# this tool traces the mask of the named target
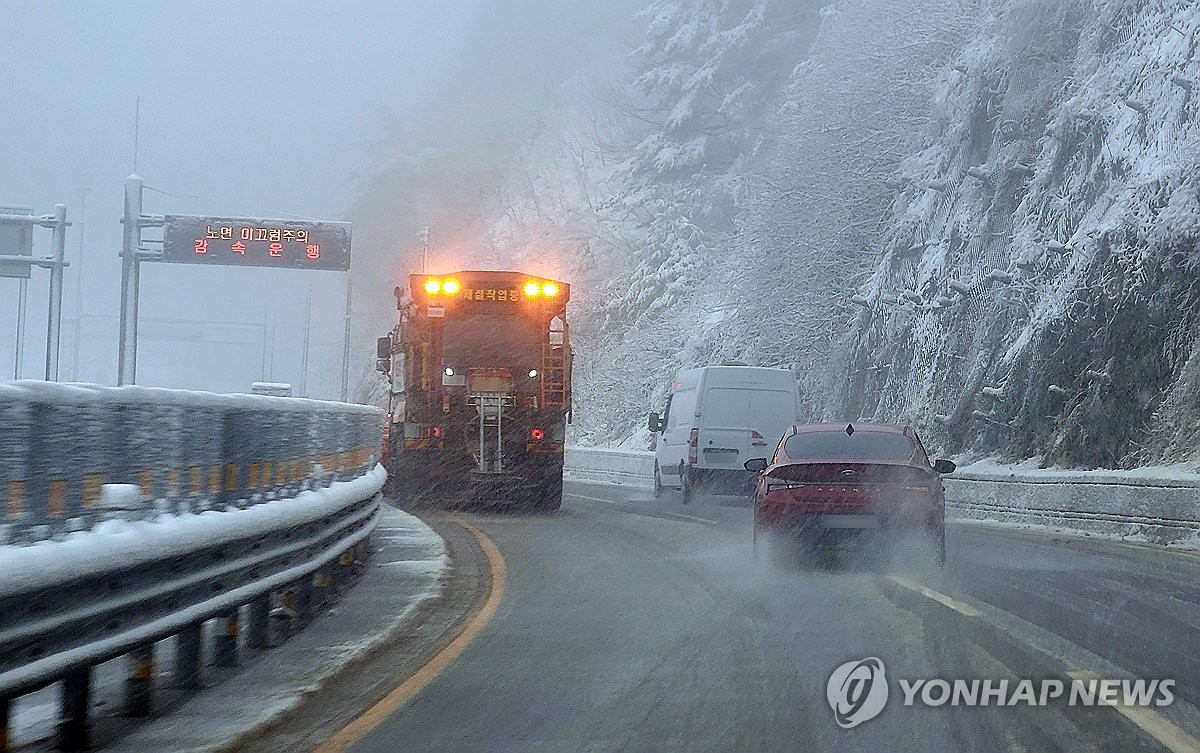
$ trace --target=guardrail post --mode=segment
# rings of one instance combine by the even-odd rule
[[[336,579],[339,592],[348,587],[353,575],[354,558],[353,549],[348,549],[339,556],[338,565],[336,569],[337,574]]]
[[[314,591],[311,606],[314,615],[323,609],[329,601],[329,593],[332,582],[332,578],[330,574],[330,563],[327,563],[325,566],[316,571],[313,577],[313,583]]]
[[[203,623],[197,623],[183,628],[176,637],[175,674],[177,685],[182,688],[198,688],[201,684],[201,663],[202,653]]]
[[[312,582],[315,576],[313,574],[309,574],[294,583],[296,624],[300,624],[307,620],[311,617],[313,610],[312,604],[313,594]]]
[[[130,676],[126,679],[125,690],[125,714],[134,717],[144,717],[150,714],[152,705],[153,687],[156,670],[153,643],[138,648],[129,653]]]
[[[249,608],[249,620],[248,643],[253,649],[266,649],[270,647],[271,622],[271,595],[270,591],[252,601]]]
[[[10,722],[11,716],[11,699],[6,697],[0,697],[0,753],[10,753],[12,747]]]
[[[220,630],[214,638],[214,646],[213,665],[220,667],[234,667],[238,665],[238,645],[240,629],[239,610],[235,609],[220,619]]]
[[[60,719],[58,725],[58,748],[64,751],[75,751],[86,750],[90,745],[90,727],[88,719],[91,690],[91,666],[70,671],[63,679],[61,689]]]

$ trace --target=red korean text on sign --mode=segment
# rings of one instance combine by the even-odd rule
[[[233,252],[244,256],[246,251],[246,247],[244,243],[238,241],[232,244],[231,249]]]
[[[308,259],[320,259],[320,244],[308,244],[306,247],[306,255]]]
[[[275,242],[270,244],[269,249],[269,256],[278,258],[282,256],[283,247],[281,242]]]
[[[195,239],[194,246],[194,252],[197,254],[206,254],[208,249],[208,240],[203,238],[199,239]]]

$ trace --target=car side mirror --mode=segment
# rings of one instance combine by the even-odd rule
[[[661,420],[657,412],[650,412],[648,419],[648,428],[650,432],[657,433],[661,428]]]
[[[936,473],[943,474],[953,473],[956,469],[956,464],[949,460],[939,459],[934,462],[933,469]]]
[[[744,462],[744,468],[748,471],[760,473],[766,470],[769,465],[768,459],[763,458],[754,458]]]

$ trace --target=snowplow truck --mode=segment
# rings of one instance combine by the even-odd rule
[[[571,287],[566,283],[514,271],[464,271],[447,274],[410,276],[409,292],[397,291],[400,320],[391,337],[392,403],[390,413],[388,470],[401,503],[418,507],[509,506],[532,510],[557,510],[562,502],[565,429],[571,409],[571,350],[566,312]]]

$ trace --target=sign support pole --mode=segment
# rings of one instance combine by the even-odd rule
[[[300,382],[300,397],[307,397],[307,380],[311,331],[311,314],[312,292],[312,285],[309,284],[306,296],[305,310],[304,339],[302,355],[302,362]]]
[[[23,368],[23,357],[26,323],[26,313],[28,293],[28,278],[19,278],[15,351],[14,356],[14,380],[21,380]]]
[[[64,268],[66,227],[66,206],[60,203],[55,205],[52,246],[53,264],[50,270],[49,305],[45,370],[45,381],[57,381],[59,372],[61,329],[62,295]]]
[[[344,336],[342,366],[341,393],[341,402],[348,402],[348,375],[350,355],[351,321],[352,287],[352,277],[349,269],[346,273],[346,293],[344,323]]]
[[[143,181],[138,175],[132,174],[125,179],[125,194],[123,226],[121,304],[118,362],[118,385],[134,384],[136,379],[139,261],[143,191]]]

